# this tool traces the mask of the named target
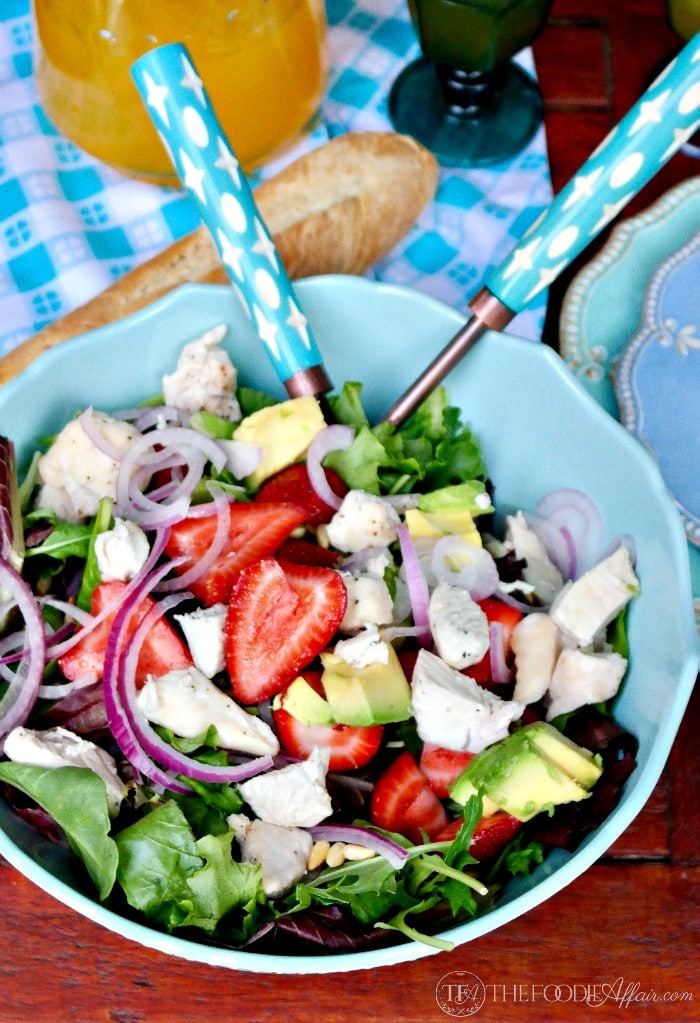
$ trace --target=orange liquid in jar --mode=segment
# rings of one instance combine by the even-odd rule
[[[325,85],[323,6],[316,0],[34,0],[38,45],[36,76],[39,94],[47,114],[61,132],[92,155],[127,172],[155,181],[173,182],[174,170],[131,79],[130,67],[141,54],[157,46],[178,41],[187,45],[224,129],[242,166],[248,171],[295,138],[316,114]]]

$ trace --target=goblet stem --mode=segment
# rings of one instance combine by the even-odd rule
[[[397,131],[412,135],[432,151],[444,164],[458,166],[484,166],[508,160],[521,151],[531,139],[541,121],[542,103],[536,83],[516,64],[508,62],[492,70],[466,71],[422,57],[405,68],[394,84],[389,97],[389,113]]]
[[[436,63],[436,71],[443,95],[446,117],[459,122],[466,120],[477,120],[484,116],[487,111],[499,103],[505,76],[505,66],[487,70],[466,70],[441,63]]]

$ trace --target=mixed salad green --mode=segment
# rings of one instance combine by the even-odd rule
[[[81,409],[59,434],[42,442],[19,483],[11,440],[3,439],[1,505],[0,788],[11,809],[78,857],[97,897],[115,911],[194,939],[282,954],[349,951],[410,939],[449,948],[440,931],[488,910],[512,875],[530,873],[555,845],[572,849],[609,814],[634,763],[636,744],[610,711],[627,667],[625,612],[638,587],[631,542],[606,538],[598,512],[585,495],[569,490],[544,496],[540,507],[495,516],[496,495],[476,436],[438,388],[403,427],[368,424],[359,383],[349,383],[330,401],[335,422],[328,426],[314,398],[276,401],[239,383],[217,336],[187,350],[160,395],[119,414]]]

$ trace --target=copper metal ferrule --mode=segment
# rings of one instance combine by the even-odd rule
[[[472,315],[424,371],[383,417],[383,421],[389,422],[397,426],[404,422],[421,402],[439,385],[444,378],[464,356],[487,329],[502,330],[514,316],[514,312],[507,307],[486,288],[482,288],[470,303]]]
[[[300,371],[285,380],[284,385],[290,398],[309,396],[320,397],[332,389],[332,385],[322,365],[316,365]]]

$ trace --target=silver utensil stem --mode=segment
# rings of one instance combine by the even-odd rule
[[[487,329],[502,330],[514,317],[515,313],[494,296],[487,288],[482,288],[470,303],[472,315],[465,324],[453,337],[426,369],[394,404],[384,416],[382,421],[391,423],[395,426],[401,425],[424,399],[437,387],[444,378],[464,356]]]

